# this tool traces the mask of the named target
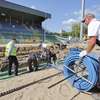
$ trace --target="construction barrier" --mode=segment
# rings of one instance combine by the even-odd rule
[[[69,52],[66,56],[64,60],[64,74],[65,78],[70,76],[72,77],[68,78],[68,81],[76,88],[80,91],[87,91],[91,90],[94,86],[96,86],[97,83],[99,79],[99,64],[100,66],[99,62],[98,57],[97,59],[96,55],[92,54],[90,54],[86,56],[82,59],[80,64],[77,65],[75,62],[78,60],[79,60],[79,54],[81,51],[81,49],[77,48],[71,48]]]

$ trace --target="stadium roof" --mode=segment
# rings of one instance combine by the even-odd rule
[[[42,22],[43,21],[48,18],[51,18],[51,14],[47,13],[37,10],[30,8],[24,6],[9,2],[4,0],[0,0],[0,13],[3,14],[7,14],[9,16],[17,16],[15,15],[19,16],[23,16],[25,18],[23,19],[31,20],[29,19],[33,20],[31,19],[37,20],[35,19],[39,20],[39,18]]]

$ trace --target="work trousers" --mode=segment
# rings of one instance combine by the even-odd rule
[[[19,67],[18,61],[16,56],[9,56],[8,59],[9,60],[8,73],[10,76],[12,74],[11,69],[12,71],[12,64],[14,64],[14,72],[17,77],[18,73],[18,65]]]

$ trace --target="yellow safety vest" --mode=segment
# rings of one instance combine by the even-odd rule
[[[14,46],[12,47],[11,43],[9,43],[6,45],[5,56],[16,56],[16,47]],[[10,54],[8,54],[8,50],[11,48],[12,48]]]

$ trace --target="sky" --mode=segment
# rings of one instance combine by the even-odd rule
[[[72,23],[79,22],[80,22],[81,18],[81,4],[82,0],[5,0],[8,1],[21,5],[32,8],[38,10],[49,13],[51,14],[51,18],[46,20],[42,23],[42,26],[46,29],[51,32],[60,32],[62,29],[66,31],[70,31]],[[90,12],[95,14],[97,19],[100,19],[100,0],[85,0],[85,12]]]

